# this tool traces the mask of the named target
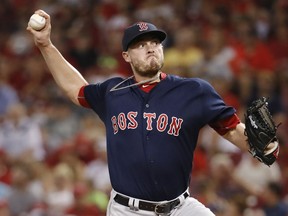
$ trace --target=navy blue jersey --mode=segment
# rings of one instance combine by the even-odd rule
[[[105,124],[107,136],[107,148],[109,169],[112,187],[117,191],[126,195],[142,199],[154,201],[169,200],[178,196],[187,189],[192,166],[193,154],[197,141],[199,130],[207,124],[232,116],[235,112],[234,108],[226,106],[222,99],[215,91],[210,84],[203,80],[196,78],[182,78],[169,74],[148,93],[143,92],[138,86],[111,92],[109,90],[124,79],[120,78],[113,78],[98,84],[89,85],[84,88],[84,96],[89,105],[99,116]],[[135,82],[131,79],[122,85],[129,85]]]

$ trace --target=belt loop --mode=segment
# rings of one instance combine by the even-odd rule
[[[133,208],[134,208],[134,204],[133,206],[134,202],[134,199],[133,198],[129,198],[128,203],[128,205],[130,209]]]
[[[180,207],[188,196],[190,196],[189,190],[187,189],[183,194],[178,197],[178,198],[180,202],[179,206],[177,207]]]
[[[137,211],[139,210],[139,200],[138,199],[130,198],[129,197],[128,205],[130,209],[130,210]]]
[[[134,199],[134,208],[138,210],[137,211],[139,210],[139,204],[140,200],[138,199]]]
[[[180,204],[178,205],[182,205],[185,199],[186,199],[183,193],[179,198]]]

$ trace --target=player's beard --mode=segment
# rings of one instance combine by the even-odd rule
[[[163,66],[163,60],[161,60],[154,58],[152,58],[148,61],[140,61],[142,62],[137,61],[132,63],[133,68],[134,72],[143,77],[147,77],[150,78],[154,76],[160,71]]]

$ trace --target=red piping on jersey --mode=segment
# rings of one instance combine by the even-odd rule
[[[84,90],[85,86],[82,86],[79,91],[78,96],[78,100],[81,106],[88,108],[90,108],[90,106],[86,100],[84,94]]]
[[[225,135],[229,130],[236,128],[236,127],[240,122],[240,120],[238,116],[234,113],[233,115],[224,119],[219,120],[213,123],[209,124],[217,133],[221,135]]]

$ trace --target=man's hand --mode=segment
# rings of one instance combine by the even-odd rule
[[[45,11],[41,10],[38,10],[34,12],[36,13],[34,14],[38,14],[46,19],[46,24],[44,28],[39,31],[35,30],[28,25],[28,21],[27,24],[27,31],[29,31],[34,37],[34,42],[36,46],[40,49],[48,46],[52,44],[50,37],[51,29],[51,22],[50,17]]]

